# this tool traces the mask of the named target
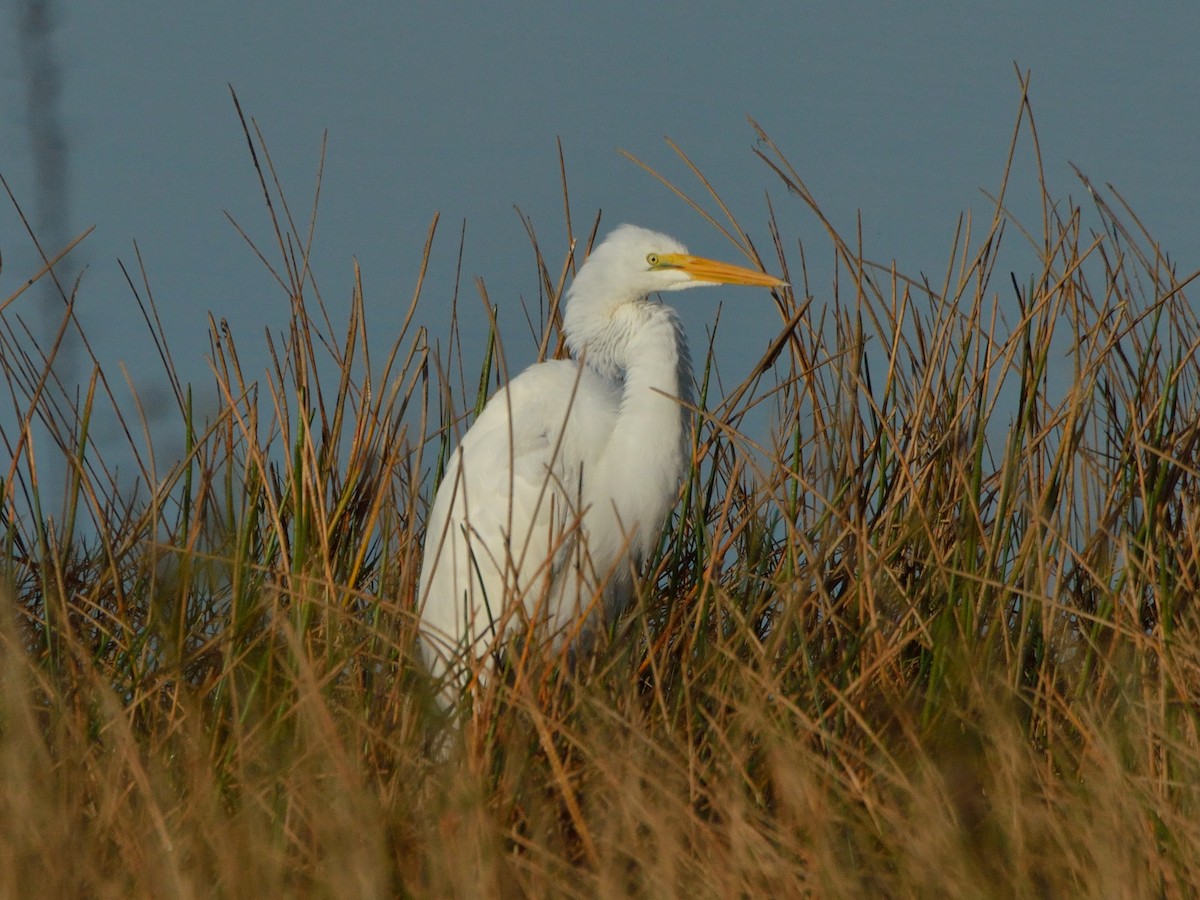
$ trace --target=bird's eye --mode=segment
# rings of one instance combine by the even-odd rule
[[[651,266],[657,266],[659,263],[659,256],[654,253],[649,253],[646,258],[647,263]]]

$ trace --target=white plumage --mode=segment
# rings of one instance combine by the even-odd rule
[[[567,294],[563,331],[575,359],[544,362],[525,370],[491,398],[450,459],[428,519],[419,592],[422,652],[434,676],[451,676],[446,686],[451,694],[514,634],[560,647],[623,609],[632,594],[633,574],[649,554],[674,503],[687,463],[692,376],[686,341],[674,310],[651,298],[652,294],[706,284],[733,283],[778,287],[784,283],[764,273],[688,255],[683,245],[665,235],[623,224],[596,247],[581,268]]]

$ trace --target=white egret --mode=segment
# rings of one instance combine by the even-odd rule
[[[722,283],[780,287],[785,283],[763,272],[689,255],[683,245],[664,234],[622,224],[591,252],[567,292],[563,329],[574,360],[547,361],[528,368],[492,397],[451,456],[428,519],[419,592],[422,652],[434,676],[451,674],[446,694],[451,697],[470,672],[486,671],[489,656],[514,634],[548,640],[554,646],[583,637],[599,622],[620,612],[631,598],[634,571],[649,555],[672,508],[691,455],[688,448],[692,374],[687,344],[676,311],[651,297],[654,293]]]

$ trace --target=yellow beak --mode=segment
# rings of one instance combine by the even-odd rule
[[[664,254],[659,257],[657,268],[672,268],[681,270],[689,274],[696,281],[714,284],[734,284],[773,287],[785,287],[787,283],[766,273],[735,265],[705,258],[683,254]]]

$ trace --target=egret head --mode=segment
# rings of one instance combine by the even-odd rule
[[[786,283],[762,272],[690,255],[681,243],[663,234],[631,225],[621,225],[593,250],[579,271],[567,294],[564,328],[567,343],[574,355],[585,358],[593,368],[612,377],[625,369],[631,341],[654,316],[662,315],[662,305],[649,299],[652,294],[705,285],[738,284],[780,287]],[[677,338],[684,352],[683,339],[676,324]]]
[[[644,300],[650,294],[704,285],[725,284],[741,284],[774,287],[784,285],[780,280],[761,272],[690,255],[684,245],[667,235],[632,225],[620,225],[594,249],[580,270],[568,294],[569,305],[594,307],[598,311],[609,311],[622,304]]]
[[[580,269],[568,292],[564,323],[567,342],[575,354],[584,355],[595,368],[610,374],[624,369],[626,352],[631,336],[638,331],[653,307],[662,308],[648,299],[651,294],[705,285],[738,284],[780,287],[786,283],[759,271],[690,255],[682,244],[667,235],[631,225],[620,225],[594,249]]]

